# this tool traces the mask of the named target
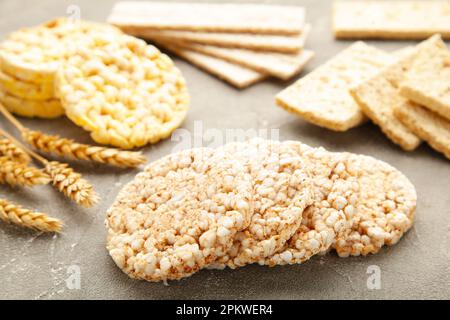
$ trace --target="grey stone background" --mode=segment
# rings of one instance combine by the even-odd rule
[[[46,212],[65,221],[66,226],[62,235],[56,236],[41,234],[2,224],[0,226],[0,298],[7,299],[25,298],[30,299],[127,299],[197,299],[201,298],[224,299],[373,299],[450,298],[450,162],[424,144],[414,152],[406,153],[386,139],[376,126],[368,124],[344,133],[335,133],[311,125],[277,107],[274,102],[274,95],[290,83],[269,80],[241,92],[175,57],[176,63],[185,75],[192,97],[192,106],[183,128],[193,131],[195,121],[200,121],[204,129],[279,129],[281,140],[295,139],[314,146],[323,146],[334,151],[346,151],[367,154],[386,161],[404,172],[416,186],[419,198],[415,225],[396,246],[384,249],[377,255],[344,259],[338,258],[334,253],[321,257],[316,257],[303,265],[270,268],[254,265],[233,271],[202,271],[190,278],[164,286],[160,283],[148,283],[131,280],[116,267],[105,250],[105,229],[103,223],[105,212],[124,183],[131,180],[137,171],[116,169],[89,164],[72,163],[74,167],[85,175],[93,184],[102,197],[102,202],[95,209],[85,210],[75,206],[50,187],[40,187],[33,189],[12,189],[0,185],[0,196]],[[80,6],[82,19],[104,21],[115,1],[67,0],[1,0],[0,5],[0,38],[21,27],[34,25],[58,16],[63,16],[70,5]],[[304,71],[304,75],[347,46],[351,42],[333,40],[330,24],[331,1],[294,1],[280,1],[280,3],[304,5],[307,9],[307,20],[314,25],[306,46],[316,51],[316,57]],[[51,121],[23,120],[25,125],[51,133],[57,133],[85,142],[90,142],[89,136],[65,118]],[[167,140],[143,150],[151,162],[171,152],[177,145],[176,141]],[[367,267],[377,265],[381,271],[381,290],[369,290],[366,283],[368,278]],[[72,290],[67,287],[68,267],[77,265],[81,272],[81,288]],[[398,49],[413,42],[371,42],[386,50]],[[4,119],[0,119],[1,127],[13,130]]]

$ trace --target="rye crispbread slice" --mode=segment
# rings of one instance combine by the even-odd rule
[[[193,51],[185,49],[175,45],[164,44],[160,43],[162,46],[171,51],[183,59],[189,62],[211,74],[219,78],[240,89],[242,89],[265,79],[267,75],[255,71],[217,58],[212,57]]]
[[[333,8],[333,30],[336,38],[346,39],[345,38],[361,39],[366,38],[389,39],[424,39],[436,33],[441,33],[444,38],[450,39],[450,2],[446,1],[335,1]]]
[[[303,50],[295,54],[285,54],[269,52],[265,52],[242,49],[224,48],[214,46],[190,43],[176,43],[179,47],[217,58],[252,69],[258,72],[266,74],[285,80],[289,79],[301,72],[304,67],[314,56],[314,52],[310,50]],[[172,44],[175,42],[168,42]]]
[[[279,106],[302,117],[313,124],[336,131],[344,131],[364,123],[366,118],[349,92],[350,88],[356,86],[377,73],[395,59],[392,55],[361,42],[356,42],[323,65],[284,90],[275,97]]]
[[[281,35],[270,35],[246,33],[201,32],[170,30],[158,30],[136,27],[126,27],[121,29],[125,32],[135,36],[147,39],[157,39],[169,42],[176,42],[191,43],[216,46],[226,48],[237,48],[251,50],[276,52],[285,53],[298,53],[304,46],[306,38],[305,36],[307,27],[306,25],[301,34],[291,36]]]
[[[427,142],[430,146],[450,159],[450,121],[440,116],[433,112],[414,103],[407,103],[397,106],[394,110],[396,116],[418,136]]]
[[[222,4],[147,2],[124,1],[116,3],[107,21],[119,27],[142,27],[163,30],[217,31],[222,32],[244,32],[266,34],[300,34],[304,26],[305,10],[300,6],[289,6],[254,4]]]
[[[445,46],[436,47],[431,50],[421,52],[414,60],[404,81],[401,85],[401,93],[407,98],[425,107],[447,119],[450,119],[450,52]]]

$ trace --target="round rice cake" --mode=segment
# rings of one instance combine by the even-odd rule
[[[32,117],[47,119],[51,119],[59,117],[64,115],[64,110],[59,100],[57,99],[53,99],[41,101],[22,99],[1,90],[0,91],[0,102],[5,106],[7,110],[17,115],[25,117],[34,118]]]
[[[151,164],[120,192],[112,207],[108,210],[106,223],[108,230],[107,249],[117,265],[131,277],[150,281],[173,280],[189,276],[228,251],[236,234],[247,227],[253,214],[251,177],[247,169],[228,154],[211,149],[202,148],[184,151],[167,156]]]
[[[0,70],[0,90],[7,92],[19,98],[28,100],[43,101],[55,98],[53,87],[53,83],[45,83],[37,84],[18,79],[5,73]]]
[[[339,256],[343,257],[364,255],[377,253],[384,245],[393,245],[398,242],[404,233],[410,229],[413,223],[417,199],[416,190],[407,177],[387,163],[368,156],[345,153],[335,154],[339,159],[339,164],[335,171],[341,178],[356,177],[359,185],[359,191],[350,201],[353,210],[346,212],[351,225],[349,232],[337,237],[333,246]]]
[[[67,116],[76,124],[89,131],[96,142],[126,149],[138,147],[169,137],[172,132],[181,125],[187,113],[189,102],[189,97],[184,79],[169,57],[161,53],[154,46],[148,45],[142,40],[129,36],[97,35],[91,38],[91,46],[81,47],[70,57],[58,73],[56,88],[57,94],[60,97]]]
[[[216,260],[209,268],[222,268],[226,266],[233,268],[241,267],[247,264],[253,263],[272,255],[283,247],[296,231],[300,225],[303,211],[312,203],[312,197],[309,164],[293,153],[287,153],[282,150],[279,142],[258,139],[254,139],[246,143],[234,143],[225,145],[222,149],[230,153],[237,159],[249,167],[252,175],[254,199],[254,213],[248,228],[237,234],[232,247],[227,255]]]
[[[20,29],[10,34],[0,45],[0,63],[4,72],[17,78],[26,81],[38,84],[47,83],[53,83],[56,72],[60,65],[67,57],[71,56],[73,50],[83,45],[90,35],[97,33],[106,34],[104,33],[121,34],[123,33],[117,28],[107,24],[96,23],[66,18],[58,18],[34,27]]]
[[[311,205],[303,213],[301,224],[295,233],[284,246],[284,248],[273,255],[259,261],[260,265],[267,265],[271,266],[289,264],[297,264],[305,262],[315,255],[327,252],[334,242],[337,235],[341,235],[348,231],[349,227],[345,212],[352,208],[346,203],[358,189],[358,185],[355,179],[342,179],[334,173],[339,162],[333,154],[322,148],[313,148],[299,142],[293,141],[287,141],[282,143],[282,148],[286,149],[285,154],[293,153],[310,163],[312,173],[311,186],[313,194],[313,200]]]

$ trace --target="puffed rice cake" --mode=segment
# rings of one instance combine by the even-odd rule
[[[167,138],[174,130],[180,126],[186,116],[189,104],[189,96],[184,79],[169,57],[161,53],[154,46],[148,45],[142,40],[126,35],[100,34],[90,36],[90,44],[76,49],[59,70],[56,83],[56,90],[69,119],[91,133],[91,137],[98,143],[128,149],[139,147]]]
[[[106,223],[108,230],[107,249],[117,265],[131,277],[150,281],[173,280],[189,276],[228,251],[236,234],[248,226],[253,212],[252,201],[252,185],[250,173],[244,165],[225,152],[219,152],[212,149],[203,148],[183,151],[165,157],[151,164],[120,192],[115,202],[108,211]]]
[[[248,166],[252,175],[254,212],[249,227],[237,234],[232,247],[226,256],[217,259],[211,267],[220,269],[225,266],[235,268],[259,261],[279,251],[294,234],[300,225],[303,212],[312,202],[311,181],[311,174],[308,163],[292,152],[286,152],[280,147],[282,143],[260,139],[254,139],[245,143],[231,143],[221,148],[241,162]]]
[[[352,207],[348,200],[359,189],[355,179],[342,179],[334,173],[339,169],[337,158],[331,153],[322,148],[313,148],[305,144],[295,141],[286,141],[281,144],[286,153],[293,153],[310,163],[313,175],[311,188],[313,193],[313,203],[303,212],[301,224],[293,236],[280,251],[269,257],[260,260],[258,264],[272,266],[290,264],[301,264],[317,254],[323,254],[329,250],[336,237],[348,233],[349,226],[346,214]]]
[[[0,102],[5,106],[7,110],[20,116],[32,118],[37,117],[35,118],[51,119],[63,116],[65,112],[59,100],[57,99],[51,99],[43,101],[30,100],[26,99],[22,99],[1,90],[0,91]]]
[[[384,245],[395,245],[406,231],[410,229],[413,223],[417,199],[416,190],[410,181],[401,172],[384,162],[368,156],[345,153],[335,153],[334,156],[338,157],[339,163],[334,172],[342,179],[348,179],[356,177],[359,188],[358,193],[351,196],[349,202],[353,208],[345,213],[351,225],[350,233],[338,236],[333,246],[339,256],[343,257],[364,255],[377,253]]]
[[[122,34],[120,30],[110,25],[83,21],[65,18],[58,18],[34,27],[20,29],[10,34],[0,45],[0,62],[3,72],[14,76],[18,79],[38,84],[47,83],[52,83],[56,72],[61,62],[71,55],[74,49],[82,45],[89,35],[96,33],[105,34],[103,33]]]
[[[22,99],[32,100],[39,101],[43,101],[48,100],[54,98],[54,92],[52,83],[45,83],[37,84],[21,80],[1,71],[1,64],[0,66],[0,90],[8,93]]]
[[[384,162],[367,156],[345,153],[337,153],[329,152],[322,148],[312,148],[299,142],[288,141],[283,143],[293,149],[301,156],[316,160],[313,169],[314,175],[313,180],[316,192],[316,197],[313,205],[306,209],[303,215],[301,226],[296,233],[288,242],[284,249],[270,257],[258,262],[269,266],[299,263],[304,262],[316,254],[324,254],[329,248],[334,248],[339,256],[343,257],[373,254],[377,253],[384,245],[394,245],[412,225],[413,221],[417,198],[415,188],[407,178],[397,170]]]

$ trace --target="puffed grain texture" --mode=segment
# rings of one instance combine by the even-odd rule
[[[345,213],[351,226],[349,232],[337,237],[333,246],[339,256],[343,257],[375,254],[385,245],[395,245],[400,239],[412,226],[416,207],[417,197],[415,188],[405,175],[385,162],[366,156],[347,153],[334,153],[340,162],[334,173],[342,179],[349,179],[356,178],[359,191],[350,197],[348,202],[354,208]]]
[[[62,62],[73,53],[76,48],[84,45],[86,40],[93,34],[100,33],[121,34],[120,30],[110,25],[83,21],[66,18],[57,18],[40,25],[33,27],[21,29],[10,34],[0,45],[0,62],[2,70],[9,75],[14,75],[16,78],[38,84],[47,83],[51,84],[54,80],[56,72]]]
[[[254,212],[249,226],[235,236],[233,245],[226,255],[214,261],[214,268],[224,265],[234,268],[257,262],[273,254],[283,248],[287,240],[291,238],[299,227],[302,220],[302,214],[307,207],[312,204],[313,196],[311,185],[312,174],[309,163],[300,158],[288,149],[283,147],[279,142],[260,139],[253,139],[247,142],[228,144],[218,149],[230,153],[235,158],[249,167],[252,177]]]
[[[59,70],[56,83],[57,91],[68,118],[91,133],[91,137],[98,143],[128,149],[155,143],[170,136],[173,131],[180,126],[186,116],[190,100],[185,81],[181,73],[169,57],[161,53],[154,46],[148,45],[142,40],[130,36],[105,33],[90,37],[90,41],[85,47],[78,47]]]
[[[165,157],[151,164],[121,191],[107,214],[108,241],[107,248],[116,265],[131,277],[151,281],[160,281],[180,279],[191,275],[228,251],[236,234],[248,227],[253,211],[251,176],[245,167],[226,153],[210,149],[203,148],[182,151]]]
[[[285,244],[284,248],[275,254],[259,261],[260,264],[272,266],[290,264],[300,264],[305,262],[315,255],[326,253],[334,242],[336,237],[345,235],[349,230],[349,226],[346,214],[353,209],[349,201],[354,194],[359,190],[354,178],[348,179],[343,179],[334,173],[340,169],[338,158],[332,153],[322,148],[314,148],[297,141],[287,141],[282,143],[282,148],[292,154],[299,156],[310,164],[313,175],[311,179],[311,189],[313,193],[313,202],[303,213],[300,227],[289,241]]]

